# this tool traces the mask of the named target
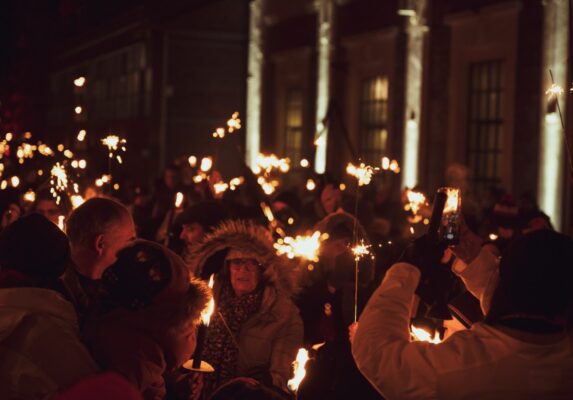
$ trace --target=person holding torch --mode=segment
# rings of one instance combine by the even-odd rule
[[[303,327],[299,312],[291,299],[297,285],[295,271],[286,258],[276,254],[270,232],[263,227],[250,222],[240,221],[228,221],[223,223],[192,249],[194,257],[190,262],[190,269],[200,276],[208,276],[215,272],[214,293],[216,308],[207,330],[202,358],[216,370],[205,376],[205,395],[209,396],[218,387],[236,377],[250,377],[268,386],[275,386],[285,391],[292,372],[291,364],[302,344]]]

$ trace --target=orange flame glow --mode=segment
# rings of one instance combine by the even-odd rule
[[[309,355],[307,350],[303,348],[299,349],[297,354],[296,359],[293,363],[293,370],[294,374],[293,378],[288,381],[288,387],[291,391],[295,392],[298,390],[299,386],[305,377],[306,373],[305,365],[309,359]]]

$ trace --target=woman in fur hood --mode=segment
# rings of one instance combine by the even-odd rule
[[[214,293],[216,308],[209,326],[203,359],[215,367],[215,372],[207,376],[205,388],[207,397],[220,385],[236,377],[251,377],[265,384],[279,387],[286,390],[286,384],[292,373],[292,364],[298,349],[302,344],[303,328],[298,309],[291,300],[296,287],[296,273],[285,258],[276,255],[270,233],[264,227],[246,221],[227,221],[208,235],[193,249],[190,267],[196,275],[206,278],[215,273]]]

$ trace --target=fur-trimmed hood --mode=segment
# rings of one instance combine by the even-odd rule
[[[205,236],[202,241],[192,247],[190,254],[187,260],[188,266],[192,273],[205,279],[212,273],[216,273],[222,270],[223,263],[228,250],[232,248],[239,250],[256,254],[264,266],[263,277],[267,284],[274,286],[277,291],[290,297],[297,292],[297,273],[295,268],[286,257],[277,255],[273,245],[272,236],[267,229],[251,221],[235,220],[230,220],[222,223],[213,231]]]

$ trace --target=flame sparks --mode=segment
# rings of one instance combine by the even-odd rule
[[[549,99],[550,100],[555,97],[556,98],[560,96],[564,93],[564,89],[560,86],[555,84],[552,84],[550,88],[546,90],[545,94],[548,95]]]
[[[221,139],[225,137],[226,132],[224,128],[221,127],[217,128],[213,134],[212,134],[214,138],[221,138]]]
[[[371,245],[367,245],[365,244],[363,238],[360,243],[351,248],[352,253],[354,254],[355,260],[355,261],[359,261],[362,258],[368,255],[372,256],[372,255],[370,251]]]
[[[300,166],[303,168],[308,168],[310,164],[308,160],[306,159],[302,159],[300,162]]]
[[[490,233],[492,234],[489,234],[489,239],[492,241],[494,241],[498,239],[498,235],[494,233]]]
[[[460,189],[455,188],[446,187],[448,188],[441,188],[440,191],[444,191],[446,193],[447,197],[446,203],[443,212],[445,214],[449,214],[458,212],[460,205],[461,201],[460,194]]]
[[[273,154],[267,155],[259,153],[256,160],[256,166],[258,167],[258,171],[253,171],[257,174],[263,171],[268,174],[274,170],[278,170],[283,173],[289,172],[290,166],[290,159],[286,158],[280,158]]]
[[[406,210],[411,210],[414,215],[417,215],[420,210],[422,206],[426,204],[426,196],[422,192],[418,192],[413,190],[407,189],[406,195],[408,202]]]
[[[197,162],[197,157],[193,155],[192,155],[188,158],[188,162],[190,166],[190,167],[194,168],[196,166]]]
[[[419,341],[426,342],[434,344],[438,344],[442,342],[440,338],[439,333],[437,330],[432,338],[431,334],[424,329],[416,327],[417,326],[412,325],[410,334],[413,341]]]
[[[51,191],[52,195],[56,198],[56,202],[58,205],[61,199],[59,192],[65,192],[68,188],[68,177],[66,172],[65,167],[58,162],[52,167],[51,172],[51,177],[50,181],[51,187]]]
[[[229,188],[229,184],[221,181],[216,183],[213,186],[214,191],[216,195],[219,195],[223,193]]]
[[[260,175],[257,179],[257,181],[263,190],[265,194],[270,195],[275,192],[276,188],[279,186],[279,182],[277,180],[273,180],[269,181],[264,177]]]
[[[233,133],[236,129],[237,130],[241,129],[241,121],[239,117],[239,112],[234,112],[231,117],[227,122],[227,129],[229,133]]]
[[[72,205],[72,208],[75,209],[80,206],[85,202],[85,200],[81,195],[77,194],[70,196],[70,200]]]
[[[125,152],[126,150],[126,143],[127,143],[126,139],[120,137],[116,135],[109,135],[100,141],[103,145],[108,148],[108,155],[110,159],[115,157],[118,163],[122,164],[123,162],[121,155],[117,154],[116,156],[116,152],[120,151]]]
[[[209,326],[210,320],[211,317],[214,311],[215,306],[214,299],[212,296],[207,306],[203,311],[201,314],[201,318],[203,325],[208,326]],[[209,281],[208,286],[212,289],[214,285],[214,275],[213,273],[210,277]]]
[[[363,163],[358,166],[353,165],[352,163],[348,163],[346,170],[348,174],[357,178],[359,186],[364,186],[369,184],[375,171],[376,170],[372,167]]]
[[[307,350],[303,348],[299,349],[297,354],[296,359],[293,363],[293,371],[294,375],[293,378],[288,381],[288,388],[295,393],[298,389],[306,374],[305,365],[309,359],[309,355]]]
[[[328,238],[328,234],[323,234],[319,231],[315,231],[312,235],[306,236],[297,235],[295,238],[288,236],[284,238],[279,238],[274,245],[278,255],[286,254],[286,256],[290,259],[297,257],[305,258],[310,261],[317,262],[318,260],[318,255],[321,243]]]

